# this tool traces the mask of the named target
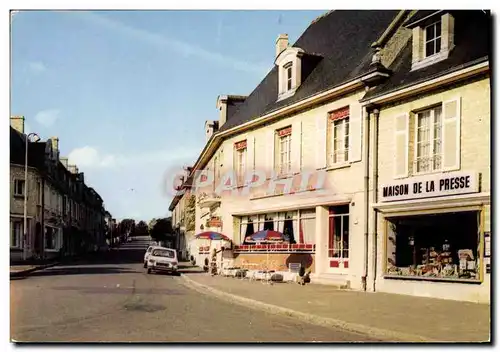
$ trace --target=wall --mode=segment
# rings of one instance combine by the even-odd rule
[[[484,77],[480,79],[471,80],[467,83],[458,84],[431,94],[421,95],[397,104],[382,109],[380,115],[379,156],[379,184],[390,183],[394,181],[394,117],[418,109],[461,96],[461,171],[476,171],[482,173],[481,192],[490,192],[490,166],[491,162],[490,153],[491,147],[490,143],[491,121],[490,80]],[[473,301],[489,302],[490,292],[490,275],[486,274],[482,285],[452,283],[421,282],[417,281],[384,280],[382,270],[378,270],[377,285],[378,290],[423,296]],[[378,226],[379,240],[377,253],[378,261],[378,268],[383,268],[385,263],[383,222],[379,219]],[[490,231],[490,207],[488,204],[485,208],[485,231]]]
[[[24,197],[14,196],[14,179],[25,180],[25,171],[24,166],[10,164],[10,212],[14,214],[18,214],[23,215],[24,211]],[[37,212],[38,197],[37,188],[37,183],[39,179],[38,172],[31,168],[28,168],[28,188],[27,211],[28,216],[36,216]]]

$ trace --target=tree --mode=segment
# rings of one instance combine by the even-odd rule
[[[134,232],[135,228],[135,220],[133,219],[123,219],[119,224],[119,233],[123,235],[127,233],[133,234],[132,233]]]
[[[150,236],[156,241],[164,241],[169,237],[173,235],[173,230],[171,220],[171,218],[161,218],[159,219],[153,219],[150,223]]]
[[[185,208],[185,223],[186,231],[194,231],[195,229],[195,216],[196,196],[194,195],[190,195],[189,193]]]
[[[136,225],[135,230],[135,236],[148,236],[149,234],[149,230],[148,226],[145,221],[142,221],[142,220]]]

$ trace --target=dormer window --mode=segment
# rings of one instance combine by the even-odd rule
[[[433,64],[439,62],[448,58],[454,46],[454,17],[449,13],[443,13],[443,11],[438,11],[424,18],[418,18],[418,13],[416,14],[417,19],[406,26],[412,29],[412,70],[416,70]]]
[[[425,56],[427,57],[431,56],[440,52],[441,48],[441,20],[430,25],[425,28]]]

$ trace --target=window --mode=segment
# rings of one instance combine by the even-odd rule
[[[259,231],[266,230],[274,230],[283,233],[285,241],[291,244],[300,243],[315,244],[316,215],[314,207],[313,209],[308,209],[257,215],[245,217],[241,218],[240,233],[241,243],[244,243],[245,238]]]
[[[286,87],[285,91],[288,91],[292,89],[292,63],[290,63],[286,65],[288,66],[283,67],[285,68],[286,76]]]
[[[10,246],[14,248],[20,248],[23,234],[23,223],[20,221],[11,221],[11,242]]]
[[[437,106],[437,107],[420,112],[416,116],[416,153],[415,160],[417,173],[420,172],[430,172],[442,169],[441,168],[442,152],[442,106]]]
[[[474,211],[463,212],[396,217],[387,219],[388,232],[387,243],[387,261],[386,274],[393,276],[409,276],[430,279],[455,279],[478,280],[479,276],[480,212]]]
[[[278,160],[277,161],[276,166],[278,174],[283,176],[287,175],[291,173],[291,136],[292,130],[291,126],[277,131],[277,155]]]
[[[345,259],[349,258],[349,205],[345,205],[343,206],[330,207],[329,214],[329,229],[328,252],[328,256],[331,258],[340,258]]]
[[[57,250],[58,248],[59,242],[58,244],[59,237],[58,239],[59,229],[47,226],[46,225],[45,232],[45,248],[48,250]]]
[[[23,180],[16,179],[14,182],[14,195],[19,196],[24,196],[25,186],[25,181]]]
[[[237,183],[237,185],[240,186],[244,185],[245,181],[246,168],[247,146],[247,141],[246,140],[235,143],[235,160]]]
[[[330,113],[329,118],[328,135],[329,133],[328,144],[328,157],[329,165],[332,166],[341,163],[348,162],[349,158],[349,108],[347,107]]]
[[[425,28],[425,58],[436,54],[441,51],[441,21],[432,24],[426,27]]]

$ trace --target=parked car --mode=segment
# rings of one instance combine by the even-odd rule
[[[174,274],[177,274],[178,267],[178,263],[177,254],[176,250],[162,247],[158,247],[153,249],[148,259],[147,264],[147,273],[150,274],[156,272],[166,272]]]
[[[155,244],[151,244],[146,251],[146,252],[144,256],[144,268],[147,268],[147,263],[153,249],[158,248],[163,248]]]

